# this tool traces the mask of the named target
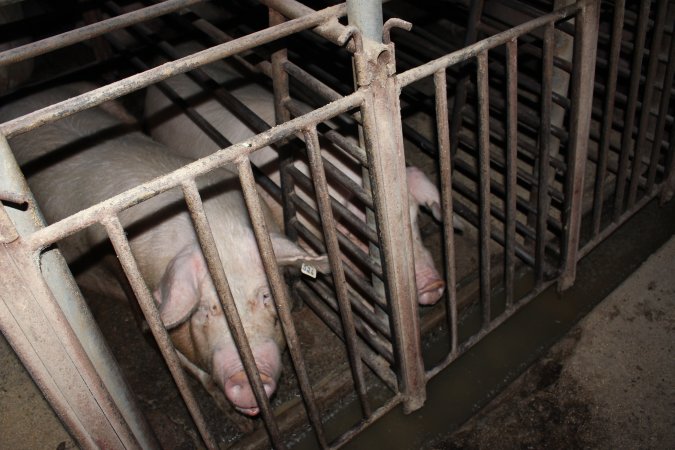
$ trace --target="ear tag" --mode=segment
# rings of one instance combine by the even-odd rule
[[[316,278],[317,272],[316,268],[313,266],[303,263],[301,267],[301,272],[306,275],[312,278]]]

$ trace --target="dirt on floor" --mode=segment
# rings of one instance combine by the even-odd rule
[[[675,237],[641,266],[639,270],[599,305],[562,340],[477,415],[452,434],[430,437],[422,447],[427,450],[500,448],[505,449],[555,449],[584,448],[631,449],[641,448],[662,449],[675,448],[675,307],[675,278],[673,274],[675,259]]]

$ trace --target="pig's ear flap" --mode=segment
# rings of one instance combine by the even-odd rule
[[[278,264],[283,267],[293,267],[299,269],[305,264],[314,268],[319,272],[326,274],[330,273],[330,266],[326,255],[317,256],[311,255],[294,243],[285,237],[277,233],[271,233],[270,236]]]
[[[155,300],[159,307],[160,316],[165,327],[169,330],[185,322],[199,305],[200,291],[200,279],[205,273],[206,268],[204,259],[198,246],[192,245],[183,249],[170,261],[158,286],[153,293]]]

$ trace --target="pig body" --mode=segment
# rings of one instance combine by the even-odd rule
[[[415,271],[419,303],[424,305],[436,303],[443,295],[445,284],[435,265],[429,250],[423,244],[417,221],[420,205],[430,209],[436,219],[441,220],[440,195],[434,184],[417,167],[407,167],[407,174],[415,263]],[[177,107],[173,106],[168,98],[155,87],[150,87],[147,92],[145,111],[151,134],[154,138],[170,147],[179,154],[194,158],[207,156],[220,148]],[[255,132],[216,100],[202,93],[202,88],[185,74],[165,80],[167,84],[184,99],[188,99],[193,108],[231,142],[236,143],[253,136]],[[229,65],[221,61],[202,67],[206,73],[269,124],[274,124],[274,103],[272,93],[260,84],[243,80],[241,75]],[[251,161],[279,186],[278,153],[268,146],[250,155]],[[338,154],[324,149],[323,155],[349,177],[362,185],[361,167],[357,161],[342,152]],[[353,203],[334,188],[331,194],[358,216],[365,218],[365,210]],[[185,55],[201,49],[197,44],[189,43],[179,46],[179,53]],[[297,161],[296,166],[306,174],[310,171],[302,161]],[[455,218],[454,226],[461,230],[461,223]]]
[[[207,388],[217,387],[238,410],[249,415],[257,414],[258,409],[202,255],[181,191],[175,188],[125,210],[119,216],[142,274],[156,301],[163,321],[188,368],[198,375]],[[12,138],[10,144],[46,219],[51,223],[152,179],[192,162],[168,152],[163,145],[121,123],[101,108],[93,108]],[[274,392],[281,370],[280,353],[285,345],[237,177],[224,170],[217,170],[197,180],[224,269],[268,396]],[[83,92],[91,86],[68,85],[46,91],[3,107],[0,116],[2,122]],[[108,239],[102,227],[93,226],[58,243],[67,261],[72,262],[96,249]],[[281,264],[313,260],[318,264],[325,263],[325,258],[312,258],[279,234],[273,222],[267,221],[276,255]]]

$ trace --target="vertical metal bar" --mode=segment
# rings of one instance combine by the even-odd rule
[[[357,337],[354,325],[354,320],[348,295],[345,277],[341,259],[341,255],[335,228],[335,223],[330,203],[330,198],[316,128],[303,130],[307,147],[309,162],[315,189],[317,204],[320,215],[322,228],[338,302],[350,364],[352,375],[363,413],[368,418],[372,412],[367,396],[362,360],[357,343]]]
[[[561,250],[563,257],[559,289],[564,291],[573,284],[576,274],[576,268],[579,246],[582,211],[585,166],[587,158],[589,130],[591,116],[599,18],[599,2],[595,0],[586,0],[575,21],[574,66],[571,90],[571,105],[569,151],[565,193],[566,197],[562,212],[564,219],[563,235]]]
[[[449,322],[451,354],[456,354],[458,347],[458,327],[455,252],[453,218],[452,191],[452,158],[450,145],[446,70],[442,69],[434,74],[436,116],[438,140],[438,150],[440,170],[441,198],[442,204],[445,259],[447,294],[447,318]]]
[[[537,213],[537,226],[535,246],[535,284],[540,287],[543,281],[545,262],[545,252],[547,237],[547,219],[550,200],[549,195],[549,175],[550,169],[549,165],[551,137],[551,113],[552,91],[553,59],[554,29],[554,23],[550,23],[545,26],[543,45],[542,78],[539,146],[539,169]]]
[[[625,11],[625,0],[616,0],[614,8],[608,70],[603,110],[603,115],[595,183],[592,219],[593,235],[597,235],[600,231],[602,212],[604,201],[604,191],[609,151],[612,133],[612,125],[614,118],[614,109],[618,69]]]
[[[254,394],[272,444],[276,448],[283,447],[281,436],[262,382],[249,341],[243,326],[222,265],[214,237],[203,206],[198,189],[194,180],[189,180],[182,183],[182,188],[195,229],[207,266],[215,287],[230,330],[250,384]]]
[[[383,16],[381,2],[369,0],[346,0],[349,25],[355,26],[360,30],[362,37],[380,43],[382,42]]]
[[[506,211],[505,234],[505,280],[506,302],[507,309],[513,304],[514,295],[515,261],[514,254],[515,250],[516,216],[517,163],[518,121],[518,93],[517,78],[518,70],[517,66],[518,62],[517,38],[506,43],[507,67],[507,135],[505,187],[506,192],[505,207]]]
[[[623,212],[626,180],[629,156],[631,148],[635,148],[633,141],[634,124],[642,70],[642,66],[651,0],[642,0],[640,10],[633,54],[633,59],[631,65],[631,77],[627,104],[625,116],[620,158],[617,173],[617,181],[615,195],[614,215],[613,216],[615,222]],[[640,161],[634,160],[634,164],[640,164]]]
[[[459,80],[456,85],[454,101],[452,113],[452,121],[450,129],[450,146],[452,155],[456,154],[458,148],[459,134],[463,119],[462,112],[466,103],[467,91],[467,86],[470,76],[467,74]],[[483,0],[476,0],[471,2],[471,8],[469,12],[467,28],[464,41],[464,47],[474,43],[476,41],[478,30],[478,24],[481,18],[484,2]]]
[[[132,254],[126,234],[118,217],[114,216],[103,219],[101,223],[104,225],[125,274],[128,279],[162,355],[167,364],[179,390],[207,448],[212,449],[217,449],[218,445],[209,431],[204,417],[195,397],[185,373],[182,368],[178,355],[168,333],[163,324],[151,292],[143,279],[136,261]]]
[[[411,224],[409,220],[409,203],[406,176],[400,111],[399,86],[395,77],[386,76],[387,65],[381,64],[375,66],[375,80],[365,93],[362,114],[364,125],[364,135],[368,151],[372,188],[381,242],[381,251],[390,309],[390,321],[394,337],[393,341],[399,361],[399,384],[403,398],[403,410],[407,413],[421,407],[426,399],[424,366],[422,360],[416,284],[415,285]],[[385,58],[379,59],[382,64]]]
[[[660,0],[657,2],[656,17],[656,22],[651,41],[650,52],[642,101],[641,113],[638,128],[638,134],[631,176],[627,206],[629,209],[633,207],[636,200],[639,181],[642,175],[643,157],[647,148],[646,139],[651,111],[653,94],[658,62],[661,52],[661,44],[665,19],[667,15],[667,0]]]
[[[490,249],[491,231],[491,219],[490,208],[491,204],[490,193],[490,147],[489,124],[489,93],[488,70],[488,51],[484,50],[477,54],[477,81],[479,120],[479,200],[480,222],[480,294],[482,309],[483,328],[489,324],[491,317]]]
[[[675,34],[670,39],[670,48],[667,63],[666,73],[663,80],[663,87],[661,93],[661,102],[658,115],[658,121],[656,127],[655,137],[651,151],[650,164],[647,181],[646,190],[649,194],[653,190],[655,181],[659,158],[661,153],[663,136],[664,136],[673,86],[675,71]]]
[[[238,171],[246,204],[248,209],[257,243],[261,254],[264,268],[268,278],[277,309],[277,313],[281,322],[289,352],[294,366],[302,394],[308,408],[308,415],[318,439],[324,445],[326,440],[315,399],[301,352],[301,347],[291,314],[291,304],[285,283],[274,258],[274,253],[259,195],[255,186],[255,180],[249,159],[245,159],[238,164]]]

